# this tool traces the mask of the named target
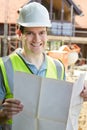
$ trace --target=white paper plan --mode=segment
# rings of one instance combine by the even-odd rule
[[[21,72],[15,72],[14,85],[14,96],[15,98],[21,100],[24,106],[24,107],[23,111],[18,114],[19,115],[14,116],[13,121],[12,130],[77,130],[78,128],[78,118],[83,100],[79,95],[82,90],[84,86],[84,82],[85,74],[82,74],[79,78],[74,84],[66,81],[39,77],[34,75]]]

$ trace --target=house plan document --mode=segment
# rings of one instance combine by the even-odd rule
[[[14,79],[14,96],[15,98],[20,100],[24,106],[24,107],[23,111],[13,117],[13,121],[12,130],[78,130],[78,119],[81,108],[83,101],[83,100],[80,96],[81,91],[82,91],[84,86],[84,82],[85,74],[82,74],[75,83],[72,83],[67,81],[59,80],[48,78],[44,78],[30,74],[22,72],[15,72]]]

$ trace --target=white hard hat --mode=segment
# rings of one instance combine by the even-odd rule
[[[24,6],[20,11],[19,15],[18,24],[25,27],[51,27],[51,22],[49,18],[49,14],[47,10],[44,6],[37,2],[34,2],[30,3]]]

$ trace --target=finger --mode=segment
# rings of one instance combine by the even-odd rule
[[[17,104],[21,104],[22,103],[18,100],[13,98],[8,98],[10,99],[5,99],[5,102]]]
[[[87,101],[87,98],[84,98],[84,101]]]
[[[2,107],[15,108],[19,108],[19,109],[23,108],[23,104],[18,100],[14,99],[6,99],[2,105],[4,106]]]
[[[23,110],[23,106],[21,105],[22,106],[18,105],[17,105],[5,103],[4,105],[3,103],[3,110],[9,112],[19,112]]]

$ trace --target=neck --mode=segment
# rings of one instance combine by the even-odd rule
[[[44,57],[43,53],[35,55],[34,53],[34,55],[32,54],[27,55],[25,52],[22,52],[23,57],[28,61],[37,67],[38,70],[41,66],[44,60]]]

